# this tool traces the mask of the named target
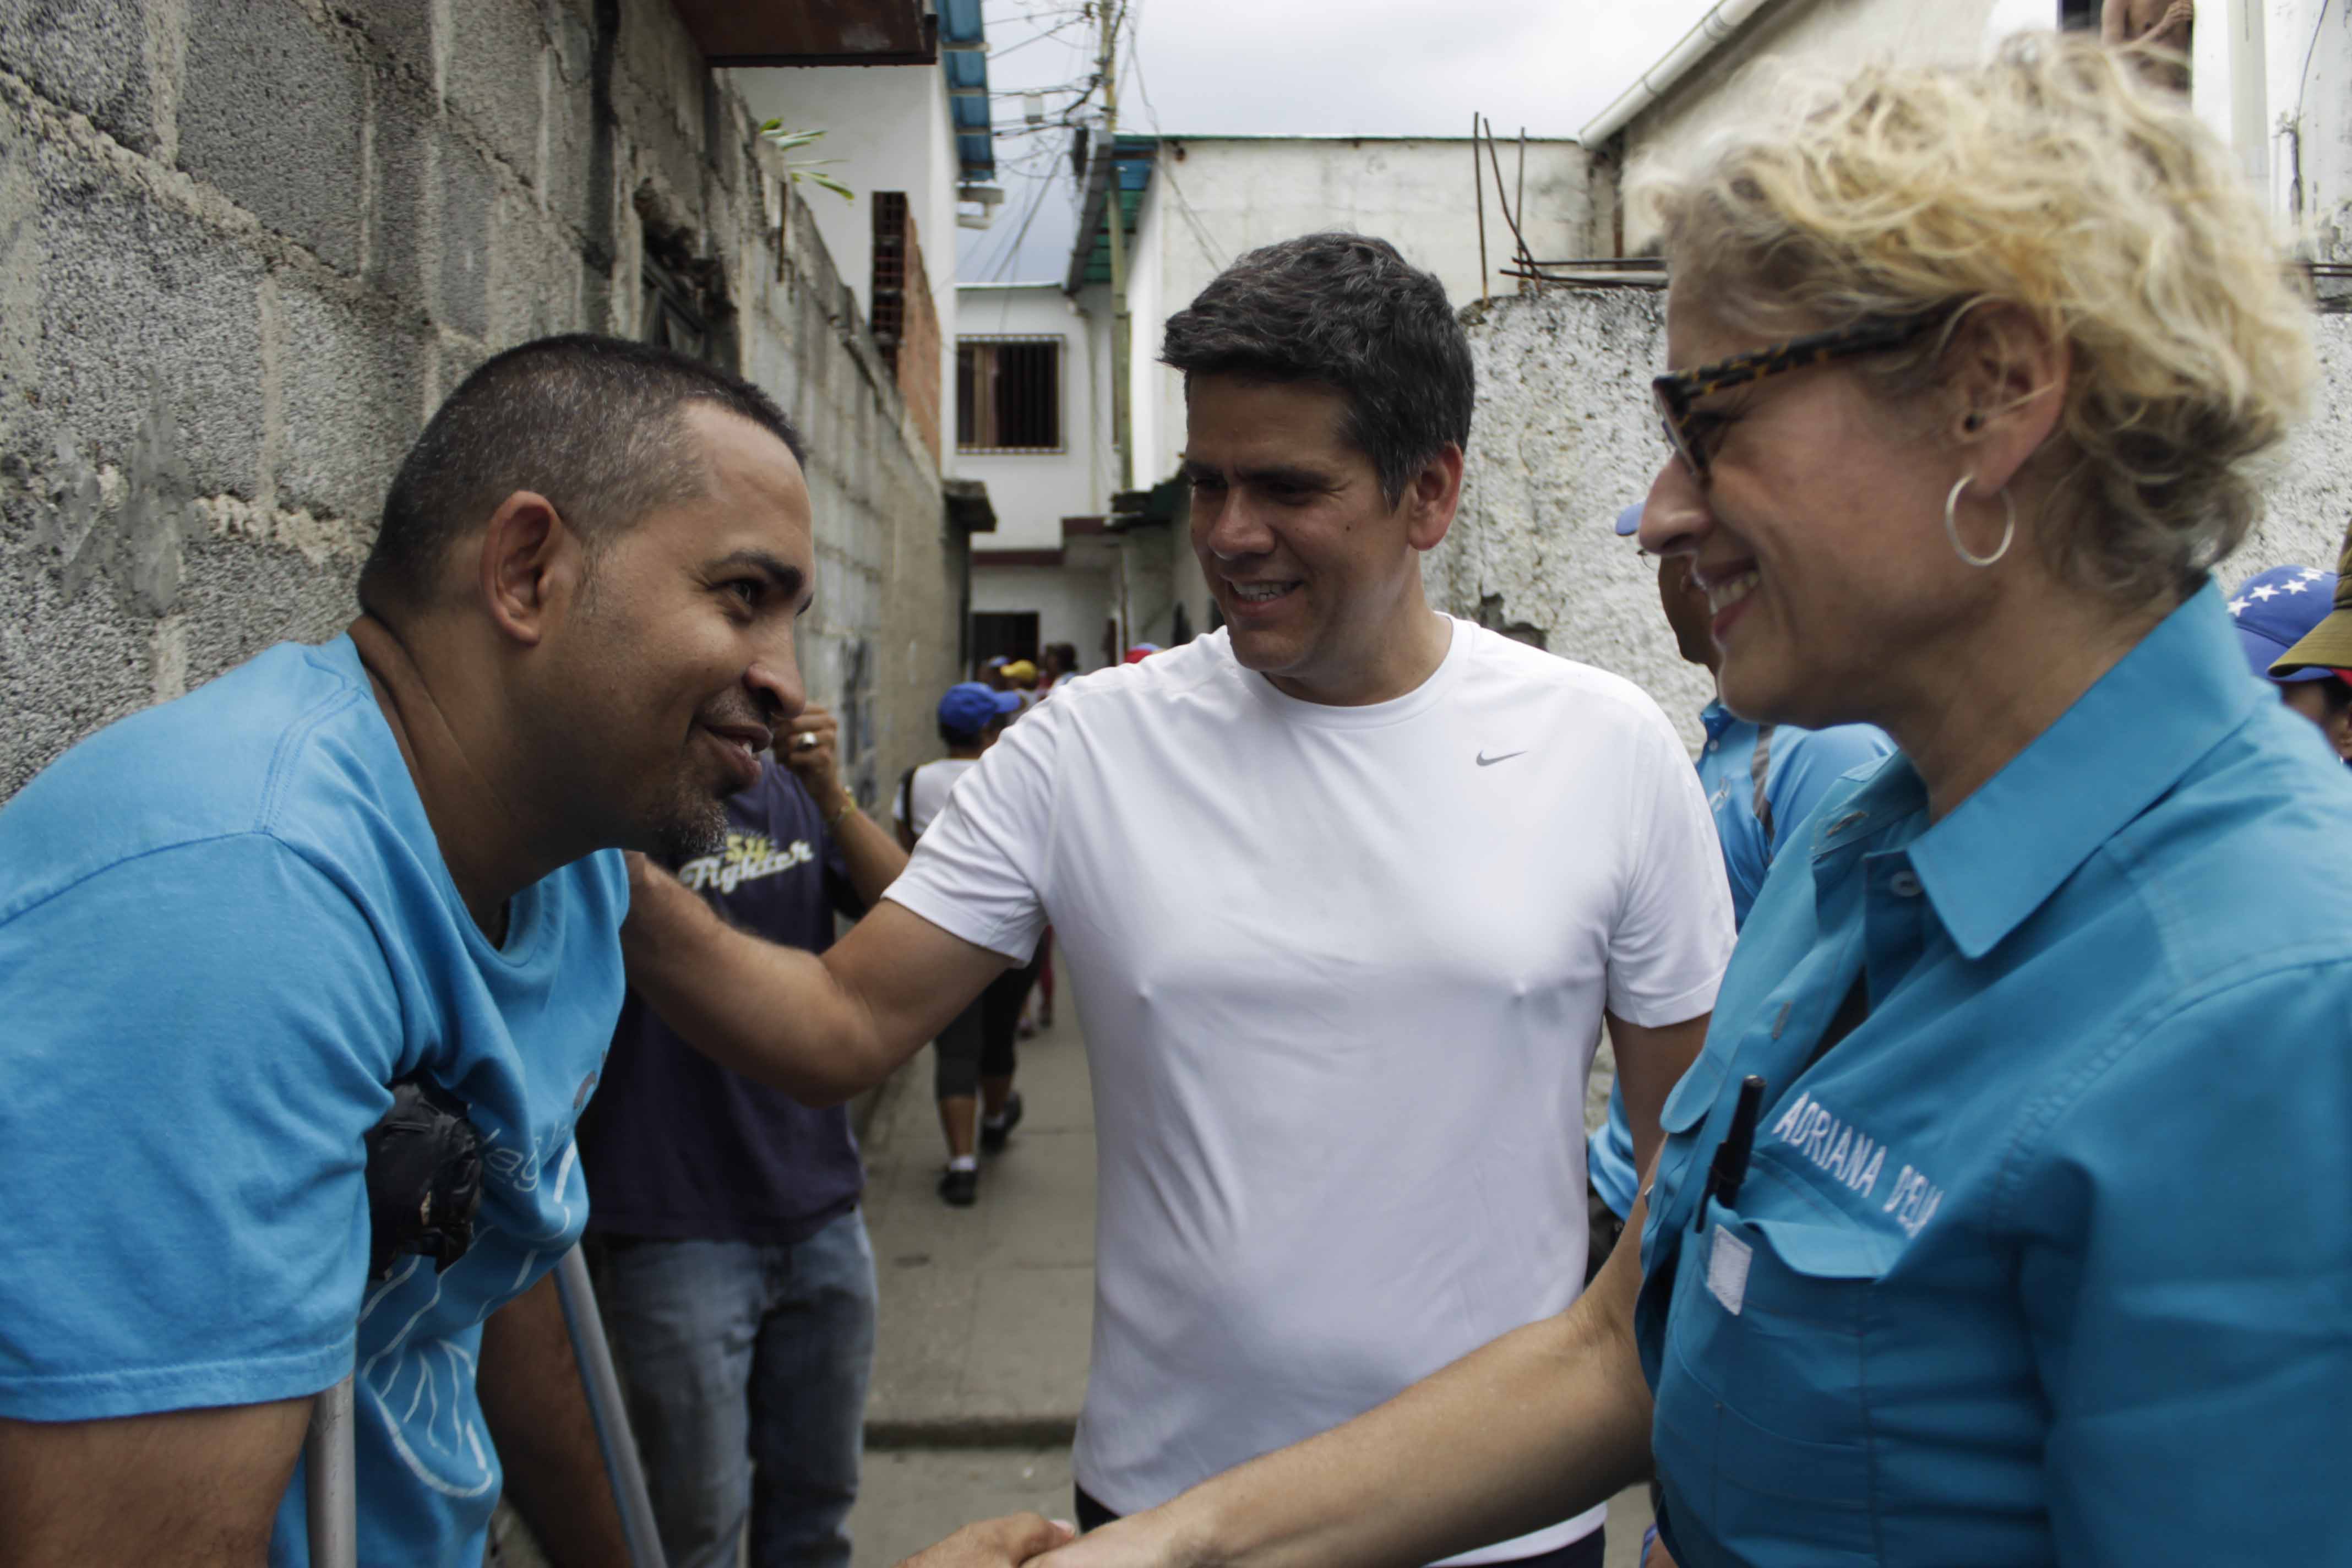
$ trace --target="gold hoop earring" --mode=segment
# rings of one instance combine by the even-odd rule
[[[1955,513],[1958,501],[1962,492],[1975,479],[1975,474],[1969,473],[1958,481],[1949,491],[1943,510],[1943,521],[1949,542],[1957,554],[1965,563],[1979,569],[1990,568],[2004,558],[2013,543],[2017,524],[2016,507],[2005,486],[1998,493],[2004,505],[2005,518],[2004,530],[1999,545],[1990,554],[1979,556],[1969,552],[1958,537]]]

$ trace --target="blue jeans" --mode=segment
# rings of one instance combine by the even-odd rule
[[[872,1253],[861,1215],[854,1210],[795,1246],[716,1241],[612,1240],[604,1307],[630,1397],[631,1414],[669,1568],[732,1568],[747,1515],[753,1568],[847,1568],[852,1549],[845,1524],[857,1491],[864,1408],[874,1360],[877,1287]]]

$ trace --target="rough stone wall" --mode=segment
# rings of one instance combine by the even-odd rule
[[[221,672],[276,640],[331,637],[352,614],[352,586],[393,468],[439,397],[491,352],[554,330],[638,331],[642,247],[649,226],[715,263],[740,328],[740,361],[809,430],[823,593],[803,646],[814,697],[838,703],[854,676],[865,683],[862,772],[888,777],[928,748],[928,706],[953,672],[954,598],[937,471],[815,234],[733,93],[716,82],[663,0],[0,0],[0,799],[90,730]]]
[[[1550,651],[1625,675],[1655,697],[1696,746],[1696,711],[1713,692],[1706,672],[1681,662],[1659,610],[1654,571],[1609,525],[1620,509],[1645,495],[1661,454],[1647,381],[1664,362],[1663,294],[1645,289],[1549,290],[1539,296],[1498,298],[1488,310],[1465,309],[1478,387],[1461,510],[1445,542],[1425,558],[1424,581],[1433,605],[1502,629],[1519,624],[1539,633]]]
[[[1424,562],[1424,581],[1433,605],[1503,629],[1524,626],[1554,652],[1627,676],[1655,696],[1695,749],[1700,738],[1696,714],[1713,692],[1705,670],[1681,662],[1658,605],[1654,571],[1610,525],[1619,510],[1643,496],[1664,456],[1647,383],[1664,361],[1663,293],[1646,289],[1561,289],[1465,310],[1479,386],[1462,509],[1447,541]],[[2292,561],[2332,569],[2352,508],[2352,315],[2328,314],[2315,319],[2323,376],[2312,417],[2292,444],[2270,492],[2266,519],[2220,574],[2227,584],[2266,566]]]

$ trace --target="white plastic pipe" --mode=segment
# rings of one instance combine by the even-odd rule
[[[1667,54],[1643,74],[1580,132],[1578,139],[1586,148],[1597,147],[1665,93],[1692,68],[1710,55],[1748,19],[1770,4],[1773,0],[1718,0]]]

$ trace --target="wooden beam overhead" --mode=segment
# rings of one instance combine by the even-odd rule
[[[749,67],[935,64],[939,57],[936,18],[917,0],[670,0],[674,9],[711,67]]]

